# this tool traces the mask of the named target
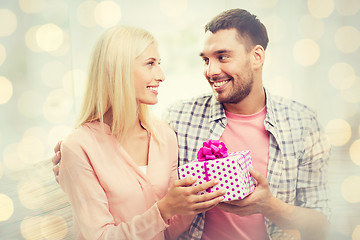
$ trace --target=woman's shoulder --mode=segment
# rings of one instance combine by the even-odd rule
[[[97,138],[98,138],[99,133],[104,132],[105,134],[106,129],[102,130],[100,124],[95,122],[91,122],[89,123],[85,123],[75,128],[63,139],[62,144],[62,145],[75,147],[76,146],[80,146],[87,145],[93,141]]]

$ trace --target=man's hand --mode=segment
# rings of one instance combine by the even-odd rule
[[[321,212],[311,209],[291,205],[284,202],[272,195],[269,188],[267,179],[257,172],[251,169],[250,172],[257,182],[257,186],[252,194],[241,200],[237,200],[219,204],[218,207],[225,211],[234,213],[240,216],[245,216],[257,213],[261,213],[267,218],[278,226],[283,229],[294,230],[293,234],[296,236],[301,235],[301,239],[326,239],[328,232],[329,224],[325,216]]]
[[[54,151],[55,155],[51,158],[53,165],[53,172],[55,176],[56,181],[59,182],[58,178],[59,172],[59,163],[61,159],[61,154],[60,149],[61,145],[61,141],[59,141],[54,148]]]
[[[266,209],[268,204],[269,200],[273,197],[270,191],[267,179],[253,169],[249,169],[250,173],[254,178],[257,182],[257,185],[253,193],[252,193],[244,199],[232,201],[221,203],[217,207],[225,211],[234,213],[240,216],[247,216],[253,214],[259,213],[263,213],[263,209]]]

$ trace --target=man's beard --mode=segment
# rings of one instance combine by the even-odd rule
[[[244,84],[246,85],[242,85],[240,84],[237,86],[233,86],[233,88],[226,98],[221,98],[220,99],[219,94],[215,94],[215,95],[217,99],[220,103],[224,103],[235,104],[240,102],[247,97],[250,93],[252,89],[254,80],[253,81],[253,76],[251,73],[248,77],[249,81]]]

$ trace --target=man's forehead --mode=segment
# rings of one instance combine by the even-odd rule
[[[236,41],[236,45],[241,44],[236,37],[236,30],[230,29],[226,29],[224,30],[220,30],[214,33],[208,31],[204,34],[203,39],[201,43],[201,49],[200,56],[214,54],[219,54],[229,52],[233,51],[229,45],[230,42],[235,41]]]

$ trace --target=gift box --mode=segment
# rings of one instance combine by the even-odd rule
[[[227,150],[225,145],[217,140],[209,140],[203,143],[203,147],[198,151],[198,160],[183,165],[179,167],[179,176],[181,179],[187,177],[196,177],[197,181],[193,185],[195,186],[211,180],[212,179],[218,179],[219,183],[213,187],[198,193],[203,194],[217,190],[221,188],[226,189],[225,197],[223,201],[239,200],[244,198],[254,191],[256,186],[256,182],[249,172],[249,168],[252,167],[252,163],[250,153],[248,150],[244,151],[227,153]]]

